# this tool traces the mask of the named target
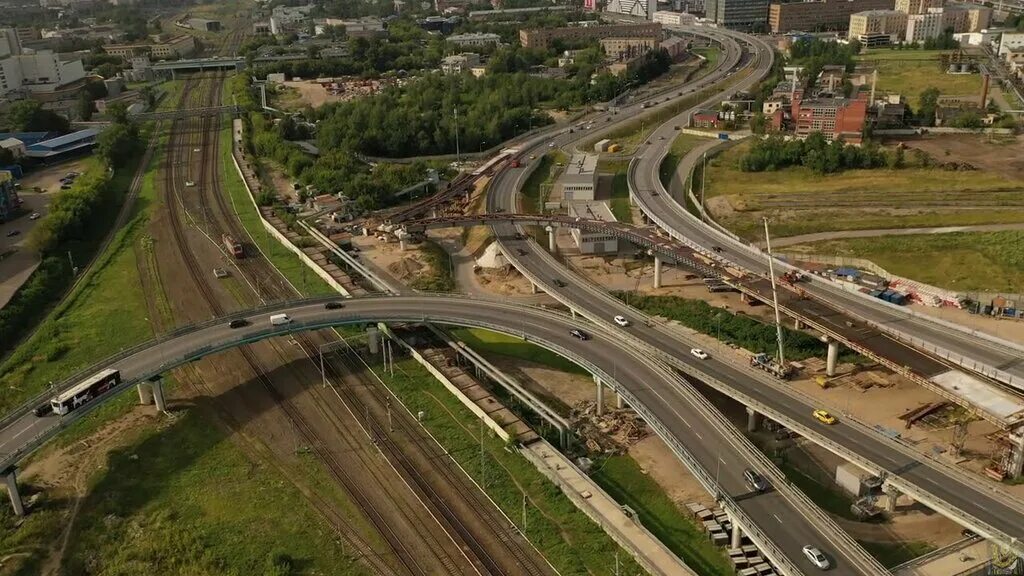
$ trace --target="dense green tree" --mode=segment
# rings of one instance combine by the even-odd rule
[[[919,122],[924,126],[934,126],[937,107],[938,107],[938,100],[940,93],[938,89],[934,87],[930,87],[921,92],[919,99],[918,116]]]
[[[65,132],[69,130],[70,125],[67,119],[52,111],[43,109],[39,102],[32,100],[21,100],[11,104],[7,111],[4,123],[11,131],[54,131]]]

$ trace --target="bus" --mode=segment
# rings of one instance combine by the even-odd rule
[[[113,369],[106,369],[89,378],[51,399],[51,405],[53,413],[62,416],[79,407],[106,393],[122,382],[119,370]]]

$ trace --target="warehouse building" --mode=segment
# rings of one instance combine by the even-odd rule
[[[590,231],[585,231],[573,228],[571,234],[581,254],[602,254],[618,252],[618,239],[606,232]],[[612,222],[617,221],[607,203],[599,201],[578,201],[568,203],[568,213],[570,217],[588,220],[597,220]]]
[[[598,156],[591,154],[574,154],[556,183],[556,190],[560,190],[563,201],[567,203],[578,201],[594,201],[597,184],[597,169]]]

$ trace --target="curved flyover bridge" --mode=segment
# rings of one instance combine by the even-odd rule
[[[120,392],[189,362],[240,345],[301,331],[380,322],[429,322],[486,328],[518,336],[568,357],[593,373],[598,386],[610,386],[644,417],[730,515],[734,525],[739,526],[785,575],[797,575],[813,568],[802,556],[800,548],[810,542],[828,551],[845,548],[850,543],[823,541],[823,513],[805,500],[794,499],[783,478],[773,475],[774,468],[726,421],[717,420],[704,399],[664,363],[639,351],[627,331],[586,325],[592,337],[586,342],[569,334],[582,323],[567,315],[535,307],[455,296],[417,295],[366,297],[345,300],[342,308],[327,309],[328,299],[309,299],[252,310],[186,327],[105,360],[58,385],[53,393],[40,396],[0,422],[0,463],[8,472],[8,483],[16,487],[12,466],[76,419]],[[32,409],[51,395],[67,389],[93,373],[106,368],[117,368],[124,378],[117,388],[63,417],[55,415],[35,416]],[[872,561],[833,556],[837,561],[836,574],[884,574]],[[751,492],[743,480],[744,469],[757,469],[774,482],[776,489],[763,493]],[[271,325],[272,314],[287,314],[292,322],[281,325]],[[248,325],[232,329],[229,324],[230,320],[247,319]],[[807,514],[806,506],[816,509],[814,514]]]

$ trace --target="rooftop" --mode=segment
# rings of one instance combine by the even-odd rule
[[[599,156],[588,154],[574,154],[568,163],[564,172],[565,175],[589,175],[595,173]]]
[[[597,220],[609,222],[613,222],[617,221],[607,202],[601,201],[574,201],[568,203],[568,212],[570,216],[586,219]]]

